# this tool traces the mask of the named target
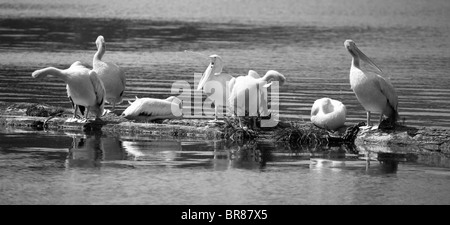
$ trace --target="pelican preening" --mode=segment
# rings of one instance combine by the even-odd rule
[[[311,122],[317,126],[326,129],[335,130],[341,127],[345,124],[346,118],[346,108],[344,104],[340,101],[328,98],[322,98],[315,101],[312,107],[311,112]]]
[[[377,74],[362,70],[360,66],[360,59],[372,66],[382,74],[382,70],[368,57],[363,52],[359,50],[354,41],[350,40],[346,40],[344,43],[345,48],[347,49],[352,56],[352,62],[350,72],[350,81],[351,87],[355,94],[358,100],[367,112],[367,126],[371,126],[370,120],[371,112],[377,112],[381,114],[380,119],[380,124],[383,118],[383,115],[389,118],[392,124],[394,124],[398,118],[398,98],[393,86],[388,80]]]
[[[241,76],[231,79],[229,86],[230,97],[229,98],[229,105],[232,112],[233,113],[238,116],[240,126],[242,127],[241,117],[248,115],[249,116],[268,116],[267,95],[267,88],[271,86],[272,81],[278,81],[280,86],[283,85],[286,79],[281,73],[270,69],[262,78],[254,71],[250,70],[247,76]]]
[[[32,78],[43,78],[49,75],[52,75],[61,79],[67,84],[67,93],[69,98],[73,101],[74,107],[74,119],[77,115],[77,111],[80,106],[86,107],[87,111],[85,114],[85,119],[88,119],[89,112],[95,113],[94,114],[97,119],[104,113],[104,106],[105,88],[95,72],[85,67],[79,61],[75,61],[68,69],[63,70],[52,67],[48,67],[43,69],[37,70],[32,73]]]
[[[125,90],[126,82],[125,75],[122,69],[118,66],[116,64],[102,61],[102,58],[105,52],[105,41],[103,36],[99,36],[96,40],[97,51],[93,58],[93,69],[98,75],[98,76],[102,81],[104,85],[106,93],[106,102],[113,105],[112,110],[113,112],[115,109],[115,105],[121,103],[122,101],[123,94]]]
[[[226,106],[226,101],[227,101],[226,97],[230,95],[226,92],[228,91],[227,84],[233,77],[227,74],[222,74],[223,64],[222,58],[216,54],[209,56],[211,61],[200,80],[197,89],[199,91],[203,89],[203,92],[214,102],[215,108],[215,118],[212,122],[218,122],[218,113],[219,107]],[[211,93],[212,89],[214,89],[214,93]]]
[[[179,118],[183,116],[182,109],[182,101],[174,96],[172,96],[164,100],[152,98],[138,98],[137,96],[135,102],[129,102],[130,106],[122,113],[122,116],[128,119],[150,121],[160,119],[166,119]]]
[[[241,117],[246,115],[246,113],[252,116],[268,116],[267,97],[267,88],[272,84],[267,82],[274,80],[279,81],[281,86],[285,81],[285,77],[276,71],[272,70],[268,71],[262,79],[255,71],[250,70],[247,76],[242,76],[235,78],[230,75],[221,73],[223,68],[223,62],[221,57],[215,54],[210,56],[211,61],[201,78],[197,87],[197,90],[203,90],[208,97],[214,101],[215,107],[215,120],[209,122],[218,122],[218,107],[226,106],[231,110],[233,114],[238,115],[241,128],[242,126]],[[251,96],[245,94],[247,90]],[[210,92],[214,89],[213,93]]]

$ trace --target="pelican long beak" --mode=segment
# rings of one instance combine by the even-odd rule
[[[356,51],[361,60],[365,61],[367,63],[376,69],[380,72],[383,73],[383,72],[380,67],[379,67],[367,56],[360,50],[357,48],[355,48]]]
[[[212,62],[208,65],[208,67],[207,68],[203,74],[200,80],[198,85],[197,90],[198,91],[202,90],[202,89],[207,81],[208,81],[210,76],[211,76],[214,71],[214,66]]]

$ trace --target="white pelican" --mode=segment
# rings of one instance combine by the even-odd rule
[[[96,73],[82,65],[81,62],[77,61],[72,64],[68,69],[63,70],[52,67],[48,67],[43,69],[37,70],[32,73],[32,78],[43,78],[48,75],[52,75],[61,79],[67,84],[67,91],[69,98],[73,101],[74,107],[74,119],[76,119],[77,111],[78,107],[83,106],[87,108],[87,112],[85,114],[85,119],[88,120],[89,111],[93,112],[98,119],[104,112],[104,102],[105,90],[102,81],[98,77]]]
[[[128,119],[137,120],[141,120],[150,121],[160,119],[169,119],[182,117],[182,101],[174,96],[172,96],[164,100],[152,98],[138,98],[137,96],[135,102],[128,102],[131,104],[122,114],[122,116]]]
[[[326,129],[335,130],[343,126],[346,120],[346,108],[344,104],[340,101],[328,98],[322,98],[315,101],[312,107],[311,112],[311,119],[312,123],[319,127]]]
[[[102,81],[104,85],[106,93],[106,102],[113,105],[112,110],[113,112],[115,109],[115,105],[121,103],[126,84],[126,80],[125,75],[122,69],[118,66],[116,64],[102,61],[102,58],[105,52],[105,41],[103,36],[99,36],[96,40],[97,50],[93,58],[93,70],[97,73],[99,77]]]
[[[389,118],[392,124],[394,124],[398,118],[398,98],[393,86],[388,80],[377,74],[362,70],[360,66],[360,59],[372,66],[382,74],[383,72],[372,60],[359,50],[354,41],[350,40],[345,40],[344,45],[345,47],[353,57],[350,72],[350,81],[351,87],[355,94],[358,100],[367,112],[367,126],[371,126],[370,122],[371,112],[376,112],[380,113],[380,124],[384,115]]]
[[[234,114],[238,116],[239,121],[241,128],[242,126],[241,117],[248,115],[251,116],[268,116],[267,95],[267,88],[272,84],[271,81],[280,81],[280,86],[283,85],[286,79],[282,74],[276,71],[272,70],[267,71],[264,77],[260,78],[260,77],[254,70],[250,70],[247,76],[241,76],[231,79],[229,86],[230,93],[229,102],[230,109]]]
[[[209,122],[218,122],[218,108],[221,107],[226,106],[226,100],[227,102],[226,96],[229,96],[227,92],[228,91],[227,84],[233,77],[230,75],[221,73],[223,68],[223,62],[221,57],[217,55],[209,56],[211,61],[200,80],[197,89],[199,91],[203,89],[204,93],[214,102],[215,108],[215,119]],[[210,92],[214,88],[214,95]]]

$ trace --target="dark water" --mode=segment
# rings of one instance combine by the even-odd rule
[[[105,36],[107,51],[103,60],[117,63],[126,70],[127,79],[126,100],[138,97],[166,98],[172,94],[170,88],[176,80],[186,81],[194,88],[193,75],[204,71],[209,62],[208,54],[220,54],[225,62],[224,73],[244,76],[250,68],[262,74],[271,69],[284,73],[289,82],[280,89],[280,118],[309,121],[311,105],[317,98],[328,97],[341,100],[348,108],[347,124],[353,124],[365,120],[365,112],[350,89],[348,77],[351,59],[342,42],[350,38],[387,73],[399,95],[399,110],[407,125],[450,128],[450,52],[450,2],[445,0],[422,1],[418,0],[381,1],[359,0],[331,1],[266,0],[230,1],[174,0],[169,4],[165,1],[154,0],[104,1],[59,1],[5,0],[0,3],[0,102],[41,102],[70,108],[64,83],[50,78],[39,81],[32,79],[31,74],[34,70],[49,66],[64,68],[78,60],[90,66],[96,48],[94,41],[99,34]],[[448,157],[440,155],[401,158],[393,162],[374,154],[369,167],[363,156],[345,148],[325,149],[293,149],[266,143],[257,143],[239,147],[231,144],[193,141],[157,140],[141,137],[115,137],[98,134],[66,134],[2,129],[0,141],[0,203],[97,204],[301,204],[450,204]],[[200,105],[185,100],[185,115],[190,118],[189,112]],[[194,100],[202,101],[200,92]],[[124,103],[118,107],[123,109],[128,105]]]
[[[248,143],[240,145],[220,142],[185,141],[151,138],[140,136],[111,136],[102,134],[59,133],[1,128],[0,133],[0,204],[7,204],[450,204],[450,159],[436,154],[432,160],[427,156],[421,156],[382,154],[359,154],[346,147],[332,147],[324,149],[306,148],[291,148],[270,143]]]

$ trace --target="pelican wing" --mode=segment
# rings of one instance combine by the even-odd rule
[[[123,88],[123,90],[125,90],[126,84],[126,82],[125,73],[123,69],[119,67],[120,73],[120,78],[122,82]],[[121,92],[123,93],[123,91]]]
[[[102,107],[104,103],[105,91],[104,85],[103,85],[102,81],[98,78],[97,73],[91,70],[90,72],[89,70],[89,77],[93,86],[95,92],[97,105],[100,107]]]
[[[389,103],[395,111],[397,111],[398,103],[398,97],[393,86],[390,81],[379,75],[378,76],[377,74],[375,82],[377,86],[378,85],[381,91],[384,95],[388,99]]]
[[[168,98],[164,100],[178,105],[180,105],[184,102],[178,98],[174,96],[170,96],[172,97],[168,97]]]
[[[126,84],[126,80],[124,70],[120,67],[115,64],[111,63],[108,63],[114,72],[113,73],[117,74],[117,75],[120,80],[120,82],[117,82],[117,90],[121,90],[119,96],[120,97],[122,97],[125,90]]]
[[[96,60],[94,57],[93,65],[93,69],[97,74],[97,75],[102,82],[105,89],[105,102],[112,104],[120,104],[122,101],[123,94],[125,90],[125,76],[122,69],[113,63],[104,62],[100,60]]]
[[[117,65],[113,63],[108,62],[104,62],[105,64],[105,68],[102,68],[105,70],[104,73],[109,74],[116,74],[120,80],[124,88],[126,83],[125,76],[123,69]]]

